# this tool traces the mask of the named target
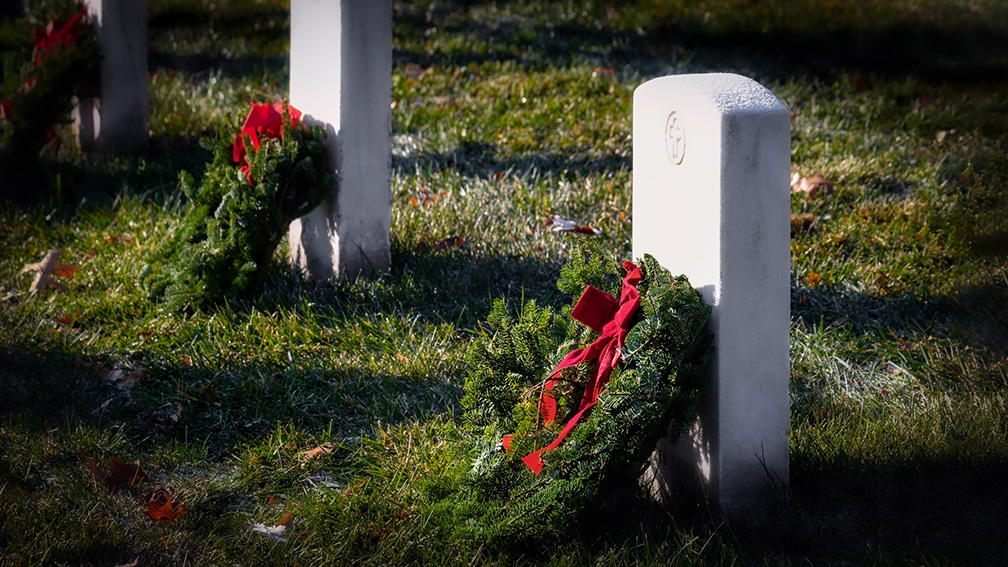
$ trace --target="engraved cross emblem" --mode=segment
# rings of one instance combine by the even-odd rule
[[[683,125],[676,111],[672,111],[667,118],[665,129],[665,138],[667,154],[672,163],[677,165],[682,163],[684,157],[685,147],[685,138]]]

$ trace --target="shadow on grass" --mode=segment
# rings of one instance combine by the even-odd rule
[[[415,317],[424,322],[434,323],[449,322],[461,329],[476,328],[491,309],[494,300],[500,298],[515,306],[530,299],[557,309],[571,300],[556,289],[556,283],[561,266],[560,262],[533,257],[476,254],[465,248],[445,250],[408,248],[402,243],[392,242],[392,265],[389,271],[376,278],[353,281],[313,282],[296,273],[287,273],[270,277],[261,294],[231,305],[237,311],[256,309],[268,312],[278,309],[299,310],[309,303],[312,310],[339,318],[378,313],[394,314],[399,317]],[[288,272],[287,266],[277,263],[274,269]]]
[[[758,523],[732,527],[744,557],[757,564],[765,557],[786,559],[795,564],[904,564],[911,560],[917,564],[990,565],[1004,564],[1008,557],[1008,550],[1000,543],[1008,525],[1008,486],[1003,481],[1008,471],[1008,461],[998,459],[975,462],[948,462],[939,457],[910,462],[896,460],[879,466],[841,459],[825,465],[806,462],[800,456],[792,461],[790,500]]]
[[[574,172],[583,176],[619,171],[629,171],[632,166],[631,156],[586,157],[544,152],[525,154],[506,154],[497,146],[480,143],[466,143],[449,152],[423,152],[411,151],[405,155],[393,155],[392,169],[406,176],[417,171],[454,169],[464,176],[483,179],[493,179],[506,174],[521,177],[532,175],[556,176]]]
[[[239,7],[229,6],[223,1],[220,6],[212,3],[180,3],[157,7],[148,21],[149,33],[153,41],[148,56],[150,69],[169,69],[184,73],[218,72],[223,76],[240,79],[267,70],[280,69],[287,65],[288,56],[285,51],[289,37],[289,9],[282,6],[246,3]],[[189,49],[204,42],[208,43],[205,49],[193,54],[178,54],[179,49]],[[234,54],[235,46],[250,53]]]
[[[526,22],[510,16],[491,21],[469,17],[470,1],[400,8],[395,13],[397,31],[406,35],[442,34],[487,45],[485,51],[397,51],[396,60],[424,65],[453,66],[507,60],[532,68],[567,65],[586,60],[607,67],[631,67],[646,75],[674,68],[678,60],[686,60],[695,70],[714,69],[745,70],[777,81],[804,75],[830,80],[840,73],[871,73],[890,77],[915,76],[938,83],[1003,81],[1008,72],[1008,36],[998,22],[978,21],[966,13],[940,27],[910,13],[901,20],[883,24],[867,20],[861,29],[839,26],[827,20],[818,26],[802,17],[789,18],[782,14],[769,14],[776,19],[758,31],[756,22],[735,23],[719,31],[697,15],[661,16],[662,10],[652,7],[656,14],[645,27],[625,30],[620,21],[622,11],[649,10],[645,7],[612,5],[606,10],[596,9],[564,22],[544,17],[543,21]]]
[[[171,197],[177,192],[179,171],[186,170],[199,179],[206,164],[212,157],[211,153],[200,146],[198,139],[184,138],[177,139],[153,138],[145,151],[131,155],[113,156],[90,155],[58,160],[43,158],[36,162],[9,167],[0,181],[0,197],[19,207],[28,207],[51,201],[56,207],[72,211],[84,202],[89,206],[109,206],[121,192],[142,195],[161,201]]]
[[[126,392],[101,377],[103,361],[92,361],[67,353],[29,353],[4,347],[0,352],[0,395],[0,420],[6,423],[19,422],[39,432],[58,430],[72,431],[81,426],[99,430],[112,429],[143,445],[134,449],[145,453],[165,443],[189,441],[206,450],[209,462],[233,456],[230,452],[242,444],[259,442],[287,425],[309,436],[325,437],[331,434],[334,443],[373,435],[376,427],[411,422],[457,410],[460,391],[444,376],[391,375],[353,367],[329,368],[313,364],[287,367],[252,364],[212,368],[155,362],[145,367],[149,374]]]

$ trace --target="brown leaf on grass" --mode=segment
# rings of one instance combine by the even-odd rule
[[[291,537],[296,537],[304,541],[307,537],[307,533],[294,533],[292,515],[288,514],[273,526],[269,526],[251,519],[244,523],[244,526],[251,531],[259,534],[277,543],[285,543]]]
[[[79,268],[79,266],[71,265],[64,265],[57,263],[61,252],[57,249],[50,249],[40,262],[25,264],[20,273],[35,271],[37,272],[33,281],[29,289],[30,295],[34,295],[47,286],[51,286],[60,291],[65,291],[66,287],[62,284],[53,278],[58,275],[72,280],[74,274]]]
[[[835,184],[824,177],[821,173],[817,173],[809,177],[802,177],[798,173],[794,173],[791,182],[791,192],[804,193],[813,198],[820,196],[831,196],[835,189]]]
[[[179,517],[187,513],[187,511],[181,503],[172,501],[169,487],[165,486],[161,486],[150,491],[144,496],[144,501],[148,508],[144,512],[148,517],[155,521],[159,520],[167,522],[173,522]]]
[[[546,221],[545,226],[549,226],[551,231],[558,232],[571,232],[598,236],[603,234],[603,230],[587,225],[582,225],[570,220],[564,218],[554,214]]]
[[[111,458],[112,468],[110,472],[106,472],[101,469],[84,453],[82,449],[78,449],[81,456],[85,458],[86,462],[86,466],[93,475],[100,481],[104,483],[110,493],[116,492],[127,486],[134,486],[147,479],[148,475],[143,471],[139,465],[139,460],[132,463],[126,463],[116,458]]]
[[[813,271],[808,274],[806,278],[806,283],[811,287],[816,287],[822,280],[822,276],[818,273]]]
[[[309,461],[319,456],[319,455],[332,453],[335,448],[332,443],[326,442],[314,448],[299,452],[298,457],[303,461]]]
[[[407,76],[414,79],[421,79],[433,72],[433,66],[425,68],[418,64],[410,62],[405,65],[404,71]]]
[[[169,405],[168,407],[151,415],[151,420],[155,423],[167,426],[173,425],[179,422],[184,407],[179,403],[173,407]]]
[[[123,392],[130,393],[136,384],[149,376],[149,371],[141,367],[133,370],[129,370],[119,367],[118,364],[112,368],[102,367],[98,369],[98,376],[113,384]]]
[[[790,223],[791,231],[795,232],[808,229],[812,227],[817,219],[815,216],[810,213],[792,213],[790,217]]]
[[[434,248],[438,250],[446,250],[458,248],[462,248],[463,240],[462,236],[453,235],[438,240],[434,244]]]
[[[417,249],[422,251],[429,250],[436,250],[443,251],[460,248],[462,247],[464,240],[461,236],[454,235],[442,238],[436,241],[432,244],[425,240],[420,240],[417,244]]]

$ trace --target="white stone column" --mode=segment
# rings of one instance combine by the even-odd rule
[[[314,211],[291,223],[289,231],[290,258],[293,265],[314,279],[367,276],[386,270],[390,264],[391,184],[391,122],[392,14],[391,0],[291,0],[290,103],[305,113],[307,121],[324,125],[329,135],[330,160],[339,181],[330,196]]]
[[[147,0],[84,0],[96,30],[102,59],[100,63],[99,97],[80,101],[73,111],[74,129],[79,148],[83,151],[126,153],[143,150],[148,142],[148,96],[149,78],[147,60]]]
[[[715,339],[708,389],[700,403],[698,420],[684,440],[665,439],[651,459],[659,496],[668,496],[683,486],[699,482],[716,508],[729,515],[760,508],[763,499],[789,481],[789,375],[790,281],[789,216],[790,125],[788,109],[768,90],[748,78],[730,74],[666,76],[646,82],[635,91],[633,117],[633,249],[635,258],[649,252],[674,274],[684,273],[713,308],[709,329]]]

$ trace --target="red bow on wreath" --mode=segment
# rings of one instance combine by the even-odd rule
[[[247,179],[251,182],[250,166],[246,160],[246,151],[243,140],[244,135],[248,135],[255,150],[259,150],[261,144],[259,136],[276,139],[282,137],[282,133],[284,105],[283,101],[278,101],[273,104],[253,104],[243,124],[240,132],[235,138],[233,149],[233,158],[235,163],[243,163],[240,169],[245,173]],[[301,111],[287,104],[287,108],[291,118],[291,126],[296,127],[302,115]]]
[[[559,376],[562,370],[594,359],[598,360],[591,378],[587,384],[577,412],[567,423],[554,441],[545,447],[526,456],[521,460],[536,474],[540,474],[543,466],[541,453],[557,448],[573,428],[594,406],[608,383],[611,371],[619,362],[625,336],[633,324],[632,318],[640,304],[640,298],[637,286],[642,277],[642,270],[630,262],[624,262],[623,266],[628,272],[622,283],[621,297],[618,303],[611,295],[590,286],[585,290],[572,311],[571,316],[602,335],[588,347],[570,352],[551,372],[544,384],[539,409],[545,423],[555,422],[557,406],[552,390],[559,381]],[[509,450],[513,436],[509,434],[502,439],[505,450]]]
[[[78,25],[87,13],[87,9],[83,9],[58,27],[56,21],[50,21],[44,30],[39,28],[34,29],[36,57],[35,61],[36,67],[40,66],[44,60],[48,59],[54,49],[58,47],[66,48],[78,38],[80,32]]]
[[[36,68],[40,67],[44,61],[48,59],[56,47],[68,48],[80,35],[79,25],[87,13],[87,9],[83,9],[58,27],[55,20],[50,20],[45,28],[33,28],[33,38],[35,42],[35,64]],[[11,97],[0,102],[0,118],[13,121],[13,110],[15,98]],[[36,78],[31,76],[23,86],[23,93],[27,94],[35,84]],[[48,139],[52,139],[56,134],[51,135],[47,132]]]

